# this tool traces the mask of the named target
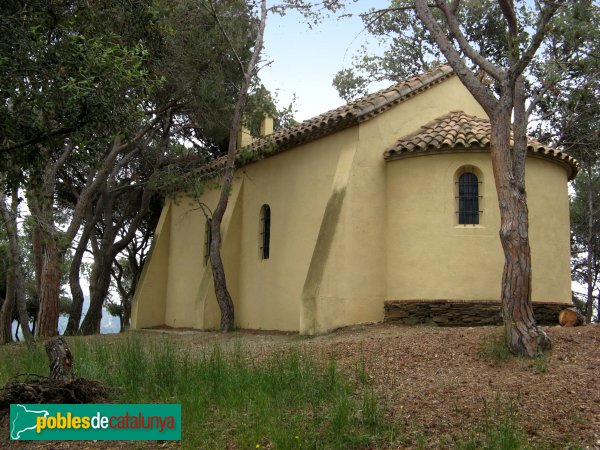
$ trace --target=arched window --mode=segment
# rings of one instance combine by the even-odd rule
[[[211,219],[207,219],[205,224],[205,228],[204,251],[204,264],[207,265],[210,257],[210,246],[212,238],[211,225]]]
[[[270,251],[270,238],[271,216],[270,206],[266,204],[262,206],[260,214],[260,251],[261,259],[269,259]]]
[[[458,210],[459,224],[479,224],[479,184],[477,176],[471,172],[465,172],[459,177],[458,184]]]

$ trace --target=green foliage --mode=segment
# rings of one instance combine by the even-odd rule
[[[600,167],[595,164],[582,171],[572,184],[573,194],[570,199],[572,258],[572,275],[574,279],[583,285],[588,285],[588,252],[591,252],[593,286],[594,290],[597,288],[596,284],[600,270],[599,260],[600,256],[600,241],[598,233],[600,225],[600,213],[598,209],[600,205]]]
[[[293,118],[294,110],[295,97],[288,106],[280,109],[277,105],[277,93],[272,94],[264,85],[260,84],[253,87],[249,95],[245,110],[245,125],[249,130],[252,136],[256,137],[260,137],[260,128],[262,120],[267,116],[274,119],[274,131],[297,124]],[[259,80],[255,80],[256,85]]]
[[[72,299],[69,297],[65,295],[61,295],[59,298],[59,314],[62,316],[68,316],[71,310],[72,306]]]
[[[562,10],[557,17],[547,45],[544,50],[544,57],[533,69],[542,86],[538,88],[548,90],[551,94],[545,96],[539,104],[540,115],[545,119],[538,122],[535,132],[542,139],[550,141],[579,160],[581,169],[578,176],[572,184],[572,194],[570,199],[571,225],[572,278],[585,287],[590,284],[593,295],[590,300],[588,293],[576,292],[577,296],[593,310],[593,301],[597,301],[598,289],[600,242],[598,234],[600,217],[600,161],[597,150],[600,146],[600,136],[597,131],[600,124],[600,45],[600,8],[589,0],[574,2]],[[581,312],[585,315],[588,306],[584,305]]]
[[[245,125],[250,131],[251,135],[256,136],[260,136],[260,126],[264,117],[268,116],[274,118],[278,116],[277,109],[271,94],[264,85],[256,86],[251,93],[249,93],[248,99],[246,104]]]
[[[68,136],[82,145],[98,139],[99,134],[109,135],[139,113],[137,106],[148,93],[151,86],[149,74],[143,63],[148,53],[138,41],[130,41],[122,33],[129,28],[117,29],[110,17],[97,14],[100,10],[83,0],[73,0],[66,2],[31,1],[26,3],[11,1],[4,5],[1,17],[3,32],[0,41],[0,87],[5,100],[0,107],[0,143],[4,149],[19,149],[4,155],[11,155],[13,165],[22,166],[35,162],[39,155],[32,143],[56,144],[60,138]],[[118,3],[106,1],[114,8]],[[141,0],[136,7],[144,6]],[[122,7],[121,14],[127,15]]]
[[[174,3],[166,1],[155,1],[152,6],[153,13],[164,36],[165,43],[161,48],[160,58],[156,62],[156,68],[166,79],[160,92],[161,96],[180,99],[181,111],[193,125],[180,130],[180,137],[195,143],[199,150],[210,151],[215,155],[224,152],[227,146],[230,119],[242,76],[241,65],[245,65],[250,56],[255,33],[253,12],[246,2],[238,0],[227,2],[212,2],[205,0],[185,0]]]
[[[61,251],[70,246],[80,224],[88,197],[81,193],[94,177],[103,176],[99,169],[112,171],[105,180],[96,179],[90,203],[97,204],[99,190],[106,188],[103,214],[95,229],[103,254],[118,238],[131,236],[113,229],[128,230],[136,227],[141,195],[147,187],[164,195],[179,191],[202,192],[204,180],[190,176],[191,170],[221,155],[226,147],[232,110],[239,93],[242,70],[250,55],[257,27],[252,5],[244,1],[214,2],[210,1],[120,0],[69,0],[56,2],[7,0],[0,14],[0,88],[4,101],[0,106],[0,171],[7,173],[9,187],[17,184],[24,190],[43,246],[50,242],[57,243]],[[114,165],[107,159],[116,135],[123,143]]]
[[[122,317],[123,311],[123,307],[122,303],[114,301],[110,296],[110,293],[109,296],[106,300],[105,299],[104,306],[109,314],[115,317]]]
[[[377,41],[383,52],[378,55],[371,54],[365,47],[354,56],[352,68],[345,68],[336,73],[333,84],[341,97],[348,101],[367,93],[369,83],[380,81],[396,82],[419,73],[430,69],[445,59],[434,42],[418,20],[409,0],[394,0],[385,12],[375,9],[361,15],[366,28]],[[496,0],[467,0],[458,3],[457,17],[467,38],[482,56],[497,64],[503,65],[506,61],[508,48],[506,34],[506,27]],[[531,24],[531,15],[524,3],[520,9],[524,27]],[[439,10],[433,9],[434,16],[441,19],[442,14]]]
[[[573,292],[573,296],[572,299],[574,307],[583,315],[585,315],[586,311],[586,300],[583,295],[584,294]]]
[[[596,159],[594,150],[600,142],[600,137],[595,133],[600,115],[600,101],[598,97],[600,93],[600,61],[598,57],[600,37],[600,8],[588,0],[569,3],[569,7],[561,9],[556,17],[546,45],[543,50],[543,57],[533,63],[533,72],[541,85],[538,90],[544,88],[549,91],[549,95],[544,96],[539,104],[539,110],[544,119],[538,122],[536,132],[541,138],[550,140],[583,162]]]
[[[549,363],[549,359],[547,355],[545,354],[541,354],[537,356],[533,359],[532,364],[533,368],[536,373],[546,373],[548,369]]]

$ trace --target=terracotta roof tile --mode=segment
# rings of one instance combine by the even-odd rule
[[[449,65],[442,65],[430,71],[402,81],[388,88],[376,92],[324,113],[288,128],[280,130],[265,138],[261,139],[242,149],[240,153],[267,150],[269,154],[276,153],[296,145],[301,144],[354,125],[369,119],[399,103],[407,98],[440,82],[453,75],[453,71]]]
[[[454,149],[473,149],[478,150],[490,146],[491,126],[489,120],[467,114],[461,111],[453,111],[430,122],[415,132],[400,139],[384,152],[384,157],[386,161],[407,157],[428,152],[437,152]],[[551,147],[542,144],[529,136],[527,150],[534,156],[549,157],[565,166],[568,171],[569,179],[574,179],[579,169],[579,163],[573,158],[567,154]]]
[[[264,158],[298,145],[312,141],[321,137],[352,126],[371,118],[414,95],[431,87],[454,75],[452,68],[446,64],[427,72],[404,80],[388,88],[376,92],[314,117],[296,125],[277,131],[271,135],[256,141],[238,151],[236,166],[241,166]],[[223,170],[227,157],[223,156],[210,162],[199,170],[197,174],[209,176]]]

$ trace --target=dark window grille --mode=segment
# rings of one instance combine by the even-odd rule
[[[467,172],[461,175],[458,182],[459,186],[459,208],[458,212],[459,218],[459,224],[479,224],[479,194],[478,190],[479,186],[478,179],[475,174]]]
[[[261,209],[261,245],[260,250],[262,259],[269,259],[270,251],[270,239],[271,217],[271,213],[269,205],[264,204]]]
[[[210,246],[212,238],[211,223],[211,219],[207,219],[205,225],[205,229],[204,252],[204,264],[207,265],[210,257]]]

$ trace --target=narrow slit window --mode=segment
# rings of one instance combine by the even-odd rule
[[[459,219],[459,224],[479,224],[479,184],[477,176],[473,173],[468,172],[461,175],[458,182],[459,186],[459,209],[458,213]]]
[[[211,225],[211,219],[207,219],[205,224],[205,228],[204,251],[204,264],[207,265],[210,258],[210,246],[212,238]]]
[[[269,259],[270,253],[270,239],[271,217],[271,213],[269,205],[266,204],[262,206],[261,211],[260,218],[261,222],[260,243],[260,251],[261,259]]]

